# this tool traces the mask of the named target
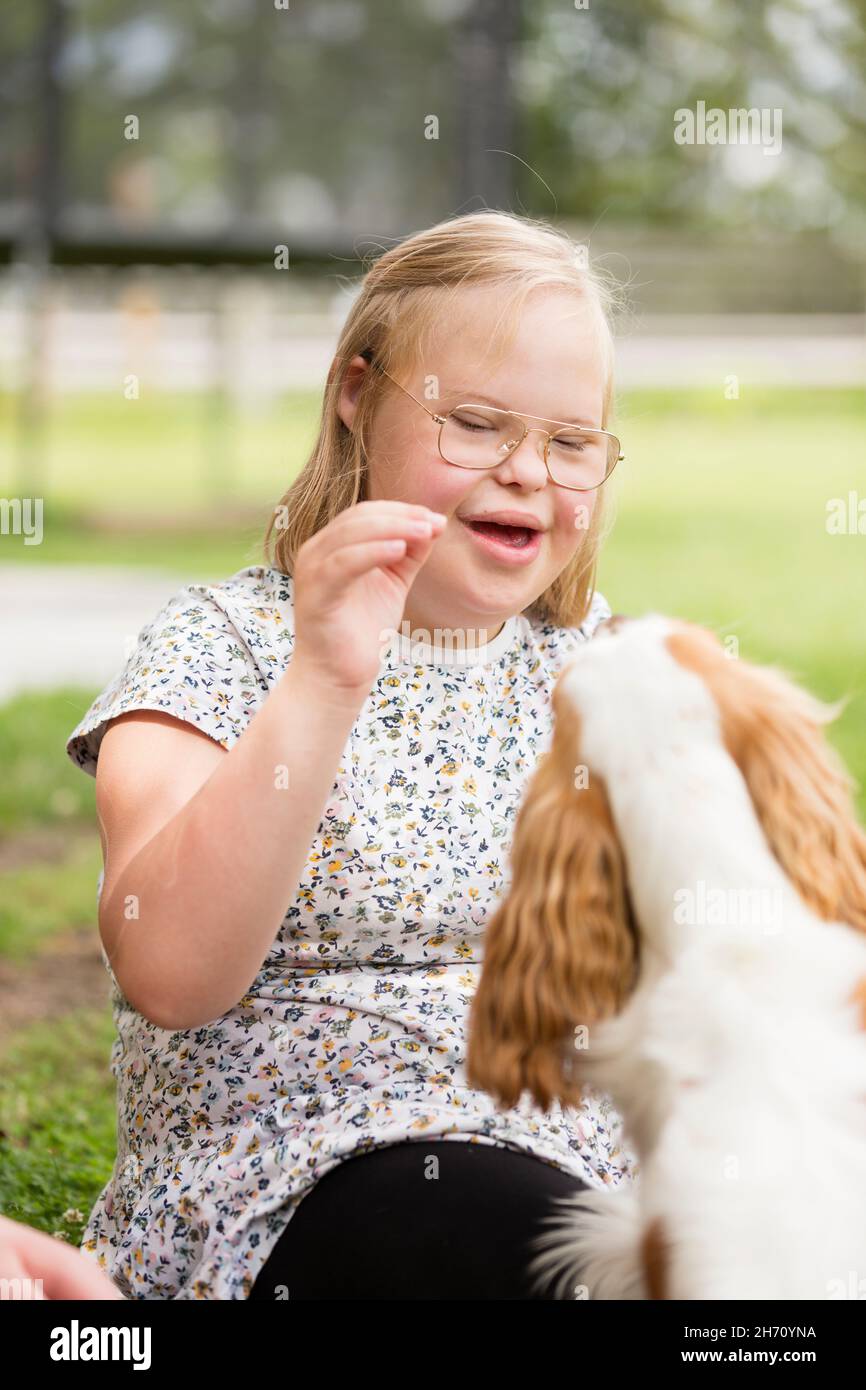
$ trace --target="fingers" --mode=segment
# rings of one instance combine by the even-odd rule
[[[374,502],[347,509],[345,521],[338,529],[337,520],[325,529],[334,533],[329,539],[328,554],[316,557],[317,577],[325,603],[337,595],[347,583],[377,566],[398,565],[408,560],[410,569],[424,563],[431,543],[444,529],[448,517],[425,508],[390,502]]]
[[[43,1280],[44,1298],[51,1300],[117,1300],[126,1301],[125,1296],[100,1269],[78,1253],[79,1267],[75,1268],[58,1267],[51,1271],[49,1278]],[[67,1254],[74,1255],[77,1253],[68,1249]]]
[[[380,538],[427,539],[433,530],[441,529],[447,519],[443,515],[423,506],[387,500],[375,500],[362,502],[344,511],[318,535],[331,553],[345,546]]]
[[[386,538],[342,546],[328,557],[321,567],[320,580],[324,587],[326,600],[343,589],[347,582],[377,566],[398,565],[408,560],[415,567],[420,566],[424,561],[434,538],[433,532],[428,527],[426,537],[402,538]]]
[[[10,1263],[10,1256],[21,1271],[32,1280],[41,1280],[43,1298],[49,1300],[101,1300],[124,1299],[123,1295],[103,1272],[78,1250],[45,1233],[6,1219],[0,1232],[0,1262],[5,1270]]]
[[[363,527],[347,526],[329,553],[334,556],[344,549],[368,542],[388,542],[398,540],[408,545],[413,542],[424,542],[441,531],[441,526],[427,520],[418,520],[414,518],[384,517],[378,516],[373,518]]]

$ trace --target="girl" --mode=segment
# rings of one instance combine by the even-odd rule
[[[526,1270],[553,1198],[637,1172],[604,1096],[573,1109],[501,1111],[465,1081],[466,1022],[482,959],[485,922],[507,888],[510,837],[524,787],[551,734],[550,691],[565,660],[611,611],[594,588],[606,479],[620,452],[607,428],[612,398],[612,348],[603,283],[582,265],[572,242],[547,225],[496,212],[450,219],[391,248],[367,273],[339,338],[313,455],[276,508],[266,537],[267,566],[250,567],[219,583],[184,587],[140,633],[137,650],[69,737],[68,754],[95,777],[104,855],[98,915],[119,1033],[111,1059],[119,1093],[118,1160],[85,1230],[83,1246],[131,1298],[549,1298]]]

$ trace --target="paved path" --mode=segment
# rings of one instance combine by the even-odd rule
[[[121,667],[142,626],[149,621],[184,581],[149,570],[107,566],[62,566],[25,564],[0,564],[0,702],[25,689],[51,689],[67,683],[100,689]]]

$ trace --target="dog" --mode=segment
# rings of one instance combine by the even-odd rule
[[[800,688],[786,672],[732,657],[710,630],[652,613],[609,619],[563,668],[552,694],[553,736],[530,781],[514,826],[510,884],[487,928],[481,974],[468,1019],[467,1076],[502,1106],[514,1106],[527,1090],[538,1105],[580,1105],[584,1086],[611,1096],[638,1160],[633,1176],[611,1188],[587,1190],[562,1200],[549,1231],[535,1238],[531,1274],[537,1282],[555,1281],[555,1297],[617,1299],[824,1299],[844,1296],[854,1277],[866,1296],[866,836],[855,818],[850,775],[822,733],[844,704],[827,705]]]

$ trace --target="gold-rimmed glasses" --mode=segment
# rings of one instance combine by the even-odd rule
[[[587,491],[596,489],[609,477],[617,462],[623,459],[620,440],[609,431],[548,420],[546,424],[560,426],[554,431],[525,425],[524,419],[545,419],[478,403],[460,403],[444,416],[429,409],[380,365],[370,353],[364,352],[362,356],[382,372],[439,425],[438,452],[445,462],[468,469],[488,469],[496,466],[510,456],[531,431],[544,434],[544,459],[549,477],[556,485],[573,490]]]

